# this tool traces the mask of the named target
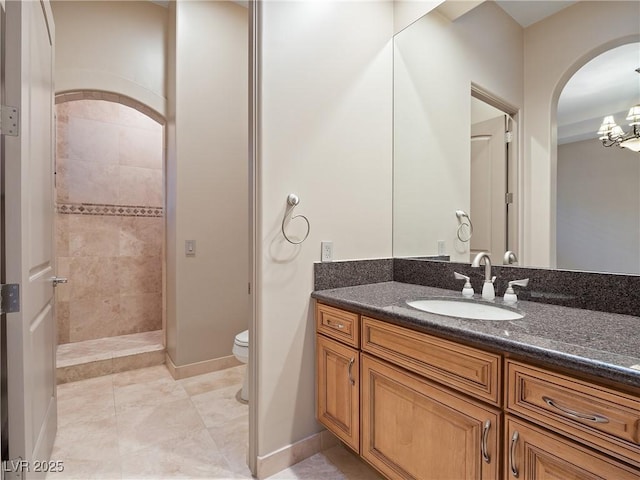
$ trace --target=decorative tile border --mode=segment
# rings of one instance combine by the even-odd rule
[[[55,211],[61,214],[96,215],[112,216],[145,217],[163,217],[164,214],[163,207],[136,206],[122,205],[96,204],[83,203],[81,204],[63,203],[58,203]]]

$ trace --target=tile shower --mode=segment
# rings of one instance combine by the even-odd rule
[[[56,301],[59,345],[145,332],[162,330],[163,197],[163,126],[140,111],[120,103],[98,99],[80,99],[57,104],[56,189],[56,252],[59,276],[67,277],[70,282],[57,288]]]

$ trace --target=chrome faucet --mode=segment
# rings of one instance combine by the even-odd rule
[[[503,264],[506,265],[512,264],[516,264],[518,263],[518,259],[515,253],[514,252],[509,250],[505,252],[503,259]]]
[[[482,298],[489,300],[495,299],[495,291],[493,283],[496,277],[492,277],[491,270],[491,263],[489,255],[487,252],[481,252],[476,255],[473,261],[471,267],[480,267],[482,260],[484,260],[485,272],[485,280],[483,284],[482,294]]]

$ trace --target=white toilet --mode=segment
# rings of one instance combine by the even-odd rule
[[[244,364],[248,364],[249,346],[249,338],[248,329],[236,335],[234,340],[234,344],[232,352],[237,359]],[[245,371],[243,384],[240,396],[241,399],[248,402],[248,367]]]

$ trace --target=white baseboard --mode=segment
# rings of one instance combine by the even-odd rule
[[[284,447],[265,456],[258,456],[257,461],[257,478],[261,480],[271,476],[322,451],[337,445],[339,441],[335,436],[326,430],[317,433],[295,443]]]
[[[174,379],[177,380],[203,374],[226,369],[243,364],[232,355],[209,360],[180,366],[176,366],[168,354],[166,356],[166,366]]]

